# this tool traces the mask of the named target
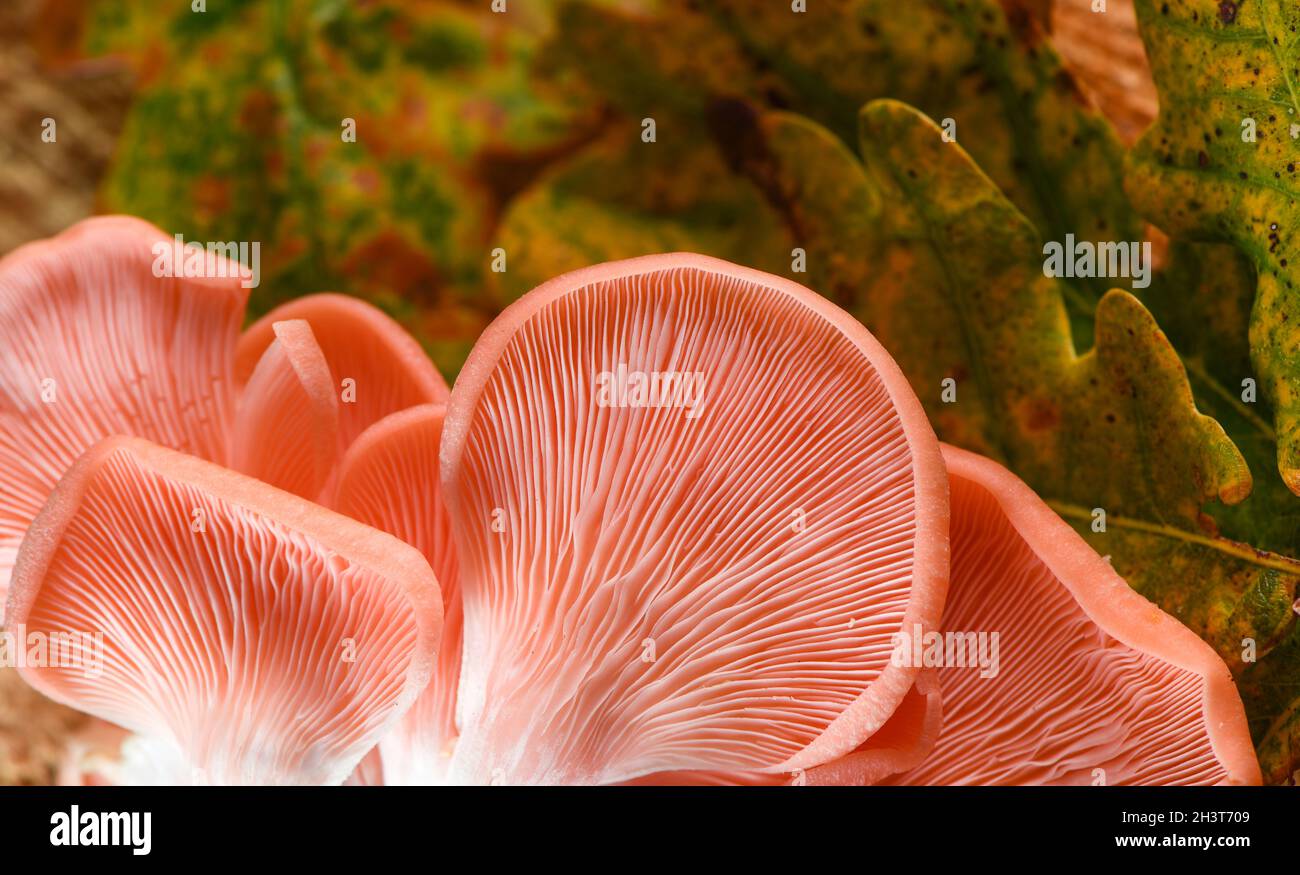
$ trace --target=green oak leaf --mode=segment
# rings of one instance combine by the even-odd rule
[[[1195,525],[1200,506],[1215,497],[1234,504],[1250,493],[1250,472],[1218,424],[1196,412],[1181,364],[1149,314],[1133,296],[1113,289],[1104,297],[1097,319],[1097,347],[1077,356],[1068,331],[1061,280],[1044,275],[1041,236],[955,143],[943,143],[939,129],[919,112],[896,102],[876,101],[860,115],[860,145],[867,174],[884,208],[878,221],[887,241],[872,254],[881,269],[863,294],[865,321],[878,326],[888,347],[916,357],[914,385],[935,421],[966,416],[967,402],[982,414],[981,442],[1049,496],[1091,497],[1091,506],[1108,508],[1108,514]],[[960,401],[953,410],[940,397],[941,376],[955,376]],[[924,345],[913,338],[934,335]],[[895,314],[911,309],[905,320]]]
[[[1054,241],[1069,233],[1081,240],[1141,240],[1142,226],[1122,193],[1122,149],[1108,123],[1090,107],[1047,40],[1035,4],[989,0],[851,0],[835,3],[809,3],[806,12],[792,13],[789,4],[723,0],[702,4],[669,0],[660,15],[636,15],[579,4],[562,8],[557,33],[543,56],[578,70],[582,81],[631,118],[672,115],[699,122],[716,99],[739,98],[769,109],[792,107],[855,146],[857,109],[868,100],[890,96],[917,106],[935,119],[952,119],[956,137],[1017,206]],[[1095,304],[1107,287],[1104,280],[1078,278],[1063,287],[1078,342],[1087,345]]]
[[[1172,242],[1167,265],[1157,276],[1143,298],[1178,351],[1186,369],[1199,407],[1220,422],[1256,474],[1252,496],[1234,507],[1216,506],[1208,509],[1225,537],[1248,542],[1262,549],[1292,555],[1300,554],[1300,501],[1273,472],[1276,463],[1277,447],[1271,406],[1259,389],[1250,360],[1248,329],[1255,290],[1255,273],[1244,256],[1229,244]]]
[[[1265,772],[1273,782],[1287,780],[1300,764],[1300,722],[1295,713],[1300,696],[1300,664],[1294,661],[1295,616],[1291,610],[1300,564],[1220,537],[1199,509],[1210,498],[1238,507],[1252,486],[1244,460],[1217,422],[1197,412],[1182,364],[1154,320],[1131,296],[1112,290],[1098,308],[1095,349],[1062,365],[1059,356],[1070,347],[1059,330],[1052,350],[1050,333],[1023,330],[1021,345],[1004,335],[1017,315],[1044,309],[1042,289],[1015,302],[977,298],[963,306],[969,317],[960,324],[969,350],[983,351],[985,378],[1013,390],[996,404],[994,418],[1001,426],[1000,446],[1009,464],[1081,530],[1135,587],[1209,640],[1237,675]],[[943,253],[956,296],[967,282],[978,288],[980,276],[1004,277],[989,264],[1016,252],[1029,273],[1041,272],[1039,240],[1028,226],[1004,242],[970,226],[1015,222],[1008,216],[960,214],[949,203],[956,183],[914,181],[906,171],[932,165],[942,157],[934,133],[912,123],[920,142],[902,137],[897,114],[864,115],[864,153],[878,180],[887,173],[908,203],[944,204],[925,223],[932,253]],[[1106,532],[1094,532],[1093,508],[1108,509]],[[1243,639],[1255,640],[1257,662],[1242,661]],[[988,314],[1001,301],[1009,309]],[[1046,435],[1038,434],[1034,424],[1046,425]],[[1035,276],[1029,286],[1051,281]],[[974,269],[964,276],[955,264]],[[1020,364],[1005,367],[1013,355]]]
[[[860,114],[860,164],[827,131],[793,113],[765,113],[737,138],[745,166],[772,199],[801,215],[836,216],[842,205],[826,192],[864,191],[863,219],[839,235],[814,235],[808,253],[809,283],[834,282],[846,251],[853,253],[850,282],[861,284],[852,309],[894,355],[921,399],[941,438],[1002,460],[1080,531],[1129,583],[1209,640],[1237,676],[1266,776],[1282,783],[1300,766],[1300,664],[1294,661],[1295,618],[1291,608],[1300,576],[1300,563],[1220,536],[1204,506],[1239,507],[1252,488],[1246,461],[1218,423],[1198,410],[1181,360],[1153,317],[1131,293],[1113,288],[1098,302],[1093,349],[1079,355],[1071,337],[1062,281],[1043,274],[1043,237],[956,143],[944,142],[939,126],[911,107],[884,99],[867,105]],[[1257,662],[1242,659],[1245,638],[1255,640]],[[1098,509],[1105,511],[1105,531],[1095,531]],[[945,399],[945,379],[957,394]]]
[[[1300,564],[1220,537],[1200,507],[1215,498],[1237,506],[1251,490],[1251,476],[1240,453],[1216,421],[1198,412],[1179,356],[1138,300],[1118,289],[1108,293],[1097,308],[1096,347],[1083,356],[1076,356],[1062,324],[1058,281],[1043,276],[1041,238],[953,144],[943,144],[933,124],[897,104],[875,103],[862,113],[862,152],[883,203],[893,204],[899,216],[883,219],[896,241],[885,250],[891,263],[904,256],[916,264],[903,278],[885,275],[886,288],[938,289],[952,314],[950,342],[927,347],[926,359],[938,358],[937,367],[970,373],[986,437],[1008,464],[1080,530],[1135,588],[1178,617],[1213,645],[1237,675],[1265,774],[1273,781],[1286,781],[1300,767],[1300,664],[1294,660],[1295,617],[1292,608]],[[887,334],[881,340],[891,349],[909,350],[919,345]],[[1256,663],[1242,660],[1243,639],[1254,639]],[[1106,509],[1106,531],[1094,531],[1094,508]],[[934,371],[935,361],[903,364],[905,371]],[[936,407],[934,386],[917,386],[932,410]],[[865,294],[870,308],[879,297],[874,288]]]
[[[1296,92],[1300,74],[1300,7],[1274,0],[1230,4],[1137,0],[1138,18],[1160,99],[1160,116],[1127,157],[1126,188],[1137,208],[1176,239],[1225,241],[1237,246],[1255,270],[1256,286],[1249,328],[1250,360],[1264,396],[1271,403],[1277,447],[1276,466],[1288,488],[1300,494],[1300,289],[1296,289],[1298,249],[1294,237],[1300,192],[1296,171],[1300,156],[1300,104]]]

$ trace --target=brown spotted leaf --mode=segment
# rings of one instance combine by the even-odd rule
[[[1293,555],[1300,553],[1300,501],[1274,473],[1277,445],[1271,405],[1260,391],[1251,363],[1248,331],[1256,276],[1246,257],[1229,244],[1175,242],[1170,246],[1167,267],[1159,273],[1143,298],[1181,356],[1199,407],[1220,422],[1246,459],[1255,477],[1251,497],[1233,507],[1215,506],[1208,509],[1226,537],[1249,542],[1263,549]]]

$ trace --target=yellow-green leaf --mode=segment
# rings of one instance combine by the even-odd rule
[[[1273,407],[1277,447],[1276,466],[1288,488],[1300,495],[1300,289],[1296,289],[1298,249],[1295,238],[1300,190],[1296,173],[1300,155],[1300,34],[1300,6],[1275,0],[1216,4],[1178,0],[1137,0],[1139,22],[1160,97],[1161,115],[1129,155],[1125,186],[1135,204],[1167,233],[1181,238],[1230,241],[1250,260],[1258,279],[1249,332],[1251,365]]]

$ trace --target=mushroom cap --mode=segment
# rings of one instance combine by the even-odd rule
[[[943,702],[943,725],[933,751],[920,766],[887,780],[899,784],[1259,784],[1261,777],[1240,699],[1227,666],[1207,643],[1131,588],[1089,544],[1010,471],[988,458],[944,445],[951,490],[951,580],[942,626],[945,633],[998,633],[996,673],[949,664],[938,669]]]
[[[266,349],[240,395],[233,438],[232,467],[282,489],[315,501],[328,484],[338,458],[340,421],[339,404],[328,362],[314,337],[310,324],[304,320],[283,320],[271,325],[275,339]]]
[[[9,596],[9,621],[49,642],[69,640],[71,657],[20,666],[22,677],[40,693],[137,733],[124,750],[124,775],[148,782],[270,784],[340,783],[419,694],[430,676],[443,618],[437,584],[425,558],[396,538],[241,474],[136,438],[113,437],[100,442],[78,460],[56,488],[22,543]]]
[[[609,263],[552,279],[513,304],[484,332],[456,382],[442,435],[443,494],[457,540],[465,639],[453,781],[607,783],[668,771],[701,769],[785,772],[809,768],[850,752],[887,722],[914,684],[918,669],[890,664],[890,637],[902,627],[937,625],[947,581],[947,481],[932,429],[903,374],[865,328],[824,298],[788,280],[699,255],[669,254]]]
[[[344,398],[340,404],[339,452],[344,451],[366,428],[391,413],[422,404],[447,402],[448,394],[446,383],[417,341],[380,310],[362,300],[337,293],[319,293],[298,298],[281,305],[251,325],[238,340],[235,361],[235,377],[239,386],[247,385],[264,353],[276,338],[275,323],[287,320],[305,320],[310,326],[315,339],[329,364],[336,395],[347,390],[343,381],[352,380],[353,399]]]
[[[885,724],[855,750],[825,764],[791,774],[784,773],[689,771],[658,773],[631,780],[627,784],[645,786],[715,786],[838,785],[861,786],[879,783],[888,777],[914,768],[924,761],[933,748],[941,727],[942,709],[937,673],[931,668],[918,673],[917,681]]]
[[[356,439],[340,464],[337,481],[326,502],[337,511],[389,533],[418,549],[426,557],[441,586],[444,615],[441,643],[430,681],[413,706],[383,738],[373,759],[382,762],[382,773],[387,784],[442,784],[457,734],[455,723],[456,692],[460,669],[462,612],[457,577],[457,564],[449,520],[442,502],[438,454],[446,406],[429,404],[392,414],[376,422]]]
[[[859,747],[844,756],[808,770],[803,774],[803,783],[810,785],[870,785],[880,783],[889,777],[912,769],[923,763],[933,750],[941,731],[943,715],[943,704],[937,672],[932,669],[924,669],[918,675],[916,683],[884,726]]]
[[[232,467],[314,500],[328,487],[333,465],[354,437],[385,414],[413,405],[447,400],[447,386],[419,345],[385,314],[361,300],[333,294],[313,295],[282,306],[239,335],[247,294],[244,268],[211,251],[202,250],[202,276],[183,276],[192,267],[190,250],[182,249],[176,263],[177,241],[146,222],[122,215],[87,219],[54,238],[25,245],[0,260],[0,479],[9,487],[0,493],[0,605],[24,531],[68,466],[96,441],[114,434],[134,435]]]
[[[171,249],[175,241],[148,223],[122,215],[87,219],[52,238],[23,245],[0,261],[0,476],[0,602],[23,534],[68,466],[99,439],[115,434],[134,434],[217,462],[226,460],[234,408],[233,353],[247,295],[237,269],[223,259],[209,259],[209,267],[222,266],[223,277],[155,276],[155,245]]]

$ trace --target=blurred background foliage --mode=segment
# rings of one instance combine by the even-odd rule
[[[188,2],[91,2],[50,4],[40,12],[60,19],[38,23],[40,56],[50,67],[109,60],[124,66],[133,83],[133,97],[98,195],[98,210],[136,214],[191,240],[261,240],[263,281],[250,302],[253,316],[296,294],[336,289],[366,297],[396,316],[416,334],[443,368],[453,373],[495,307],[483,294],[492,232],[505,205],[545,167],[595,136],[603,122],[599,106],[573,100],[562,82],[532,75],[533,58],[553,27],[553,3],[516,2],[509,14],[493,14],[485,2],[352,3],[341,0],[206,0],[206,12],[193,12]],[[345,119],[355,126],[355,143],[343,139]],[[63,123],[62,136],[78,138],[76,127]]]
[[[812,13],[792,17],[784,4],[671,0],[509,0],[506,13],[493,12],[491,0],[206,0],[203,13],[175,0],[17,0],[5,23],[15,49],[7,82],[28,73],[49,83],[21,100],[15,131],[55,116],[65,150],[82,153],[51,173],[54,188],[77,190],[77,201],[26,191],[27,212],[50,212],[45,222],[32,222],[19,202],[0,238],[0,249],[59,230],[88,210],[132,213],[191,240],[261,240],[263,281],[251,298],[251,317],[292,296],[331,288],[365,297],[394,315],[416,335],[450,378],[481,330],[502,305],[556,272],[607,258],[689,248],[786,274],[801,232],[738,166],[717,101],[739,97],[760,108],[795,108],[853,144],[856,110],[874,96],[902,98],[937,119],[962,111],[962,142],[1016,204],[1046,229],[1095,237],[1134,223],[1115,186],[1119,152],[1111,128],[1080,99],[1054,51],[1016,51],[1017,31],[1047,29],[1047,5],[1028,2],[1005,17],[996,3],[917,2],[905,13],[893,2],[815,4]],[[1102,285],[1095,282],[1072,298],[1083,338]],[[1129,90],[1111,88],[1121,115],[1140,115]],[[657,121],[654,149],[641,142],[641,118]],[[491,249],[506,249],[507,272],[491,273]],[[355,121],[356,143],[342,138],[344,119]],[[20,43],[29,69],[17,69]]]

